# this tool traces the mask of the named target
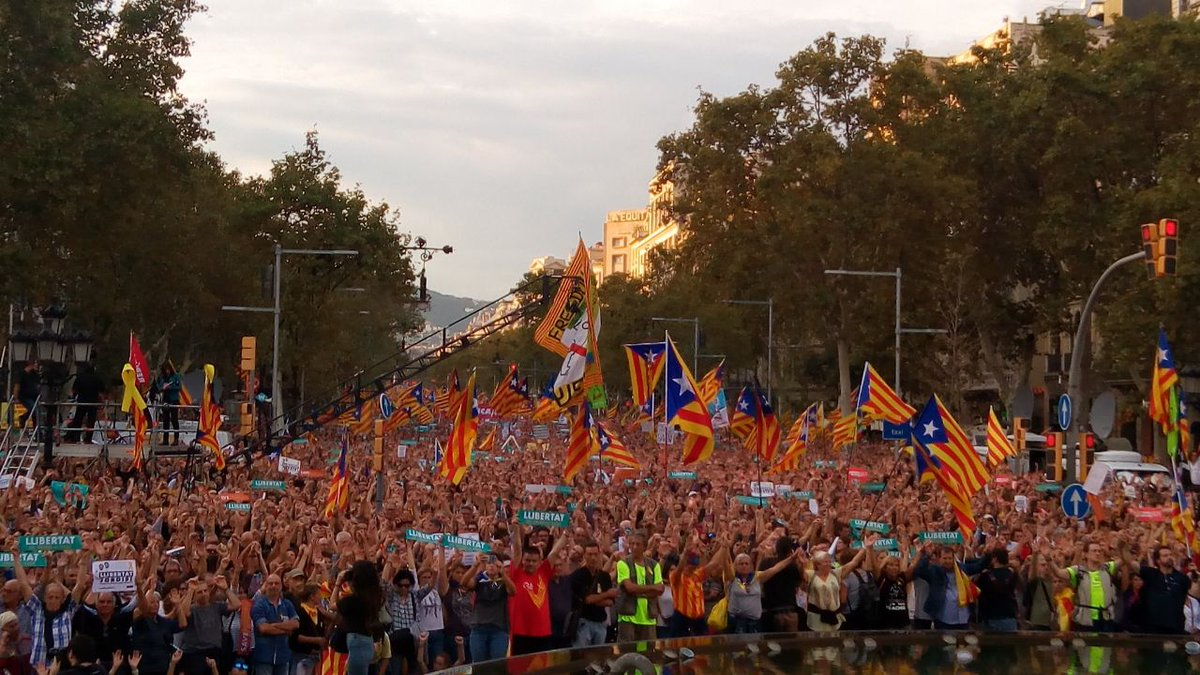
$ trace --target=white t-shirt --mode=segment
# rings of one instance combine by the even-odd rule
[[[430,589],[417,604],[418,620],[418,631],[428,633],[444,629],[443,604],[441,596],[436,589]]]

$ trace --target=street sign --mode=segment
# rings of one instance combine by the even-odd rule
[[[905,441],[909,440],[910,434],[910,429],[908,425],[904,424],[893,424],[885,420],[883,423],[883,428],[882,439],[885,441]]]
[[[1071,425],[1073,412],[1072,401],[1068,395],[1064,394],[1058,399],[1057,410],[1057,421],[1059,426],[1062,431],[1067,431]]]
[[[1091,508],[1087,499],[1087,495],[1082,485],[1078,483],[1074,483],[1069,485],[1062,491],[1060,500],[1063,511],[1068,517],[1079,519],[1086,519],[1090,514]]]
[[[380,413],[385,420],[391,417],[395,410],[394,405],[385,393],[381,393],[378,400]]]

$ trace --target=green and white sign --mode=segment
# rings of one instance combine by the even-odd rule
[[[22,566],[28,568],[43,567],[47,567],[47,561],[44,555],[40,553],[27,553],[23,552],[19,554]],[[8,552],[0,552],[0,569],[8,569],[14,566],[12,553]]]
[[[897,538],[885,538],[876,540],[874,547],[876,551],[886,551],[890,550],[899,551],[899,546]]]
[[[743,505],[761,507],[765,507],[767,504],[767,499],[759,497],[739,495],[736,498],[738,502]]]
[[[69,506],[73,507],[86,508],[90,489],[89,486],[77,483],[71,483],[59,481],[51,481],[51,488],[52,496],[60,506]]]
[[[886,487],[886,483],[867,483],[860,486],[860,490],[865,493],[880,493],[885,491]]]
[[[668,474],[668,479],[681,480],[696,480],[697,476],[696,472],[684,471],[673,471]]]
[[[227,502],[226,505],[227,510],[239,512],[250,512],[252,509],[252,504],[248,503],[231,502]]]
[[[951,531],[947,532],[939,531],[932,531],[928,532],[919,532],[919,540],[923,543],[951,544],[962,545],[962,535],[960,531]]]
[[[405,539],[411,541],[436,544],[442,541],[442,534],[431,534],[411,529],[407,529],[405,533]]]
[[[810,491],[791,491],[782,496],[787,498],[805,501],[813,499],[813,493]]]
[[[561,528],[568,527],[569,514],[544,511],[524,510],[518,511],[518,522],[522,525]]]
[[[1050,492],[1058,492],[1062,490],[1062,486],[1057,483],[1048,482],[1039,484],[1035,488],[1036,491],[1045,493]]]
[[[286,484],[284,481],[270,480],[252,480],[250,483],[250,487],[252,491],[271,491],[286,492]]]
[[[418,445],[418,441],[415,439],[400,439],[400,444],[407,446],[414,446]]]
[[[887,534],[890,530],[889,526],[885,523],[874,521],[868,521],[861,519],[852,519],[849,523],[852,530],[856,530],[860,532],[872,532],[882,534]]]
[[[573,494],[573,489],[571,486],[557,485],[554,490],[556,494],[568,495]]]
[[[33,535],[20,537],[19,548],[21,553],[44,551],[75,551],[82,550],[82,538],[78,535],[57,535]]]
[[[490,544],[474,539],[467,538],[455,535],[447,534],[443,538],[444,544],[448,547],[466,552],[485,553],[491,553],[491,548]]]

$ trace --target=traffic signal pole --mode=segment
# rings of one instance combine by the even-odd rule
[[[1090,328],[1090,316],[1102,287],[1117,269],[1125,265],[1144,260],[1146,255],[1144,250],[1124,257],[1111,264],[1102,274],[1092,289],[1080,313],[1079,324],[1074,336],[1068,379],[1068,395],[1077,412],[1069,433],[1065,434],[1063,451],[1066,458],[1065,474],[1067,483],[1073,483],[1078,481],[1078,453],[1087,429],[1088,406],[1081,395],[1082,385],[1082,352],[1091,344],[1087,339]]]

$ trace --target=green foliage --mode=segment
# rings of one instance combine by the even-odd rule
[[[183,26],[202,6],[194,0],[132,0],[114,5],[104,0],[2,0],[0,8],[0,190],[0,301],[45,304],[55,297],[67,303],[70,325],[95,334],[99,369],[115,378],[124,359],[129,330],[135,331],[155,362],[170,357],[183,369],[203,360],[215,363],[222,375],[232,377],[240,334],[259,337],[259,364],[270,363],[270,316],[222,313],[221,304],[270,305],[260,291],[260,279],[276,241],[287,247],[359,249],[363,255],[352,261],[290,257],[285,264],[283,328],[285,387],[294,395],[304,372],[310,389],[327,386],[397,347],[397,336],[413,325],[412,274],[395,217],[385,204],[371,204],[359,190],[346,190],[311,134],[304,148],[277,161],[268,177],[248,179],[230,171],[202,144],[210,138],[201,109],[176,91],[190,47]],[[349,297],[333,292],[336,285],[366,287],[365,297]]]

